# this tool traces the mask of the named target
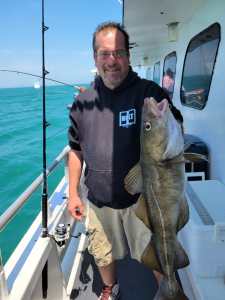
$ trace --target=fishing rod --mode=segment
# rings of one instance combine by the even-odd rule
[[[45,27],[44,16],[44,0],[42,0],[42,100],[43,120],[42,120],[43,142],[43,176],[42,199],[42,237],[44,238],[48,237],[48,210],[47,177],[47,170],[46,147],[46,129],[48,124],[46,120],[46,101],[45,94],[46,96],[45,89],[45,78],[47,74],[49,74],[45,67],[45,32],[49,29],[46,25]],[[48,261],[46,261],[42,271],[42,295],[45,300],[47,298],[48,284]]]
[[[31,76],[38,78],[42,78],[43,80],[43,76],[31,73],[21,71],[17,70],[5,69],[0,69],[0,72],[5,72],[14,73],[26,75]],[[75,88],[77,87],[71,84],[56,80],[51,78],[45,77],[46,80],[58,83]]]

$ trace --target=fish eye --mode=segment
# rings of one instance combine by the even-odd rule
[[[151,127],[151,123],[148,121],[146,122],[145,123],[145,129],[146,131],[150,131],[152,126]]]

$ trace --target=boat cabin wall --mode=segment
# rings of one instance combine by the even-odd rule
[[[198,10],[188,23],[181,24],[179,28],[178,39],[176,42],[168,42],[165,46],[158,49],[158,56],[154,53],[151,63],[142,67],[134,68],[142,76],[149,79],[153,79],[154,64],[160,61],[160,85],[162,85],[162,79],[164,60],[169,53],[176,51],[177,59],[175,80],[173,97],[172,99],[177,108],[181,110],[184,118],[184,123],[185,133],[195,135],[204,141],[208,147],[210,159],[210,178],[221,180],[225,185],[225,1],[216,0],[218,1],[206,1],[199,11]],[[181,102],[181,86],[184,62],[185,62],[186,51],[191,40],[196,36],[214,23],[218,23],[220,28],[220,39],[213,72],[212,73],[212,78],[207,101],[204,109],[198,109],[188,106],[184,106]]]

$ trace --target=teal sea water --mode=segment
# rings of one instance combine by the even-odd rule
[[[32,87],[26,88],[16,88],[0,89],[0,192],[0,215],[5,211],[42,171],[42,89],[36,89]],[[65,86],[46,86],[46,110],[47,120],[50,125],[47,129],[47,165],[50,165],[54,159],[67,144],[67,129],[69,124],[68,115],[69,112],[67,106],[72,103],[75,90],[71,87]],[[40,210],[41,204],[41,188],[39,188],[18,213],[15,217],[0,234],[0,246],[3,262],[6,262],[13,249]],[[63,163],[60,167],[54,174],[48,177],[48,194],[50,195],[63,175]]]

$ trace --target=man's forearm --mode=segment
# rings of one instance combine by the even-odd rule
[[[69,177],[69,197],[72,198],[78,195],[78,189],[81,175],[83,162],[82,154],[80,151],[70,150],[69,155],[68,163]]]

